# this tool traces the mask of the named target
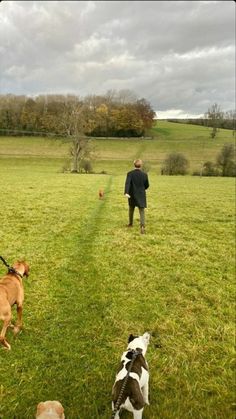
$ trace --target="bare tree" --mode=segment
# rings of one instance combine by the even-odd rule
[[[207,125],[210,127],[212,127],[211,137],[214,138],[215,138],[224,117],[224,114],[220,107],[217,103],[214,103],[208,110],[205,114],[205,117],[207,121]]]
[[[94,120],[90,117],[90,113],[89,109],[84,102],[80,101],[78,97],[72,96],[68,96],[64,103],[64,109],[61,118],[61,124],[66,135],[72,139],[72,145],[70,151],[72,158],[72,167],[71,171],[74,173],[78,173],[80,163],[85,159],[89,159],[91,152],[90,142],[90,138],[87,134],[93,127]]]

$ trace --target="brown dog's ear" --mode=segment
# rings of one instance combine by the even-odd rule
[[[63,419],[64,417],[64,409],[60,402],[58,402],[57,407],[56,405],[55,409],[60,418]]]
[[[36,419],[37,417],[38,416],[42,413],[44,406],[44,402],[40,402],[37,406]]]
[[[25,269],[24,276],[28,277],[29,275],[29,267],[28,263],[24,262],[22,262],[24,266]]]

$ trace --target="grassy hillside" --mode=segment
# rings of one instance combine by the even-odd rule
[[[7,336],[13,348],[9,353],[0,348],[0,419],[29,419],[34,417],[37,403],[42,400],[57,399],[64,405],[66,417],[72,419],[108,419],[111,413],[111,389],[121,354],[126,347],[128,334],[150,331],[152,338],[147,354],[150,371],[150,406],[145,407],[144,419],[220,418],[229,419],[235,416],[234,322],[235,318],[235,291],[234,178],[210,178],[157,176],[158,170],[150,170],[150,188],[148,192],[147,235],[140,235],[137,212],[133,229],[127,231],[127,203],[123,195],[125,175],[134,157],[143,152],[142,156],[152,156],[161,139],[157,136],[154,142],[145,140],[95,141],[102,158],[96,162],[98,170],[108,169],[110,174],[76,175],[59,172],[69,144],[43,139],[16,138],[12,140],[0,138],[1,238],[1,253],[10,263],[19,258],[24,258],[30,263],[31,273],[25,283],[24,331],[15,339],[9,329]],[[98,191],[101,187],[106,191],[104,200],[98,200]],[[0,276],[6,271],[0,264]],[[123,414],[124,419],[132,416]]]
[[[217,155],[225,143],[234,143],[234,138],[231,130],[220,130],[216,139],[212,140],[210,136],[211,129],[203,127],[185,124],[172,123],[163,121],[158,121],[156,126],[151,132],[152,140],[140,139],[97,139],[92,140],[94,155],[94,161],[93,165],[95,171],[100,171],[104,170],[112,173],[117,171],[121,173],[128,168],[134,158],[140,157],[147,162],[154,173],[159,174],[161,165],[163,161],[170,152],[181,152],[190,160],[190,172],[200,168],[203,162],[209,160],[214,161]],[[60,169],[63,165],[65,160],[69,160],[69,151],[70,145],[66,139],[19,137],[0,137],[0,157],[42,157],[59,160],[57,163]]]

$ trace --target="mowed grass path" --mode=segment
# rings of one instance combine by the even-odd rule
[[[0,419],[33,419],[38,401],[59,399],[64,406],[66,417],[70,419],[109,419],[111,412],[111,390],[120,357],[130,333],[138,334],[148,330],[153,334],[147,354],[150,370],[150,405],[145,408],[144,415],[145,419],[186,418],[231,418],[235,417],[233,348],[235,291],[234,284],[234,180],[221,178],[162,177],[150,172],[150,188],[148,192],[147,233],[144,237],[139,234],[138,213],[132,231],[123,227],[127,222],[127,203],[123,195],[125,173],[121,174],[119,165],[112,175],[77,175],[57,173],[56,164],[32,160],[32,165],[22,160],[3,159],[0,168],[1,206],[1,254],[10,262],[23,257],[31,264],[31,275],[25,282],[24,331],[15,339],[9,330],[8,334],[13,349],[8,352],[0,348]],[[98,200],[98,191],[103,186],[106,195],[103,201]],[[1,276],[6,268],[0,266]],[[124,418],[131,417],[125,413]]]

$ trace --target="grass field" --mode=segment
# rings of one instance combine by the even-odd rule
[[[144,161],[148,163],[153,173],[159,174],[163,161],[170,152],[179,152],[184,154],[189,161],[190,165],[189,171],[190,173],[201,168],[203,163],[209,160],[215,162],[216,157],[225,143],[235,143],[235,139],[231,130],[221,129],[217,135],[216,139],[212,140],[210,136],[211,129],[200,126],[158,121],[156,126],[151,132],[152,140],[140,139],[125,139],[117,141],[116,139],[97,139],[92,140],[92,147],[94,151],[94,159],[93,166],[95,172],[104,171],[111,173],[122,173],[126,170],[128,170],[133,159],[141,156]],[[64,139],[21,137],[16,138],[0,137],[0,157],[15,157],[16,161],[20,157],[35,159],[50,158],[56,160],[57,167],[61,169],[69,156],[69,141]]]
[[[149,174],[148,208],[146,212],[147,234],[140,236],[137,213],[134,228],[128,232],[124,226],[127,222],[127,203],[123,195],[125,175],[137,153],[144,157],[152,154],[156,145],[148,141],[143,152],[138,139],[121,142],[113,141],[109,148],[108,140],[100,140],[100,159],[94,163],[97,171],[106,169],[109,174],[77,175],[60,172],[67,144],[63,143],[54,149],[46,139],[15,138],[10,141],[0,138],[1,234],[1,255],[11,262],[18,258],[25,258],[31,265],[30,277],[25,281],[24,330],[15,340],[10,330],[7,335],[13,349],[7,352],[0,348],[0,419],[33,419],[38,401],[59,399],[65,408],[66,419],[109,419],[111,412],[111,390],[121,353],[126,348],[128,335],[150,331],[153,336],[146,356],[150,367],[150,405],[144,409],[144,419],[235,418],[235,380],[234,347],[235,293],[234,275],[235,253],[234,218],[235,212],[234,179],[226,178],[172,177],[158,176],[157,165]],[[104,200],[98,200],[98,190],[102,187],[106,191]],[[1,276],[5,271],[3,264],[0,268]],[[212,155],[217,152],[217,147],[211,151]],[[11,156],[11,146],[16,155]],[[132,417],[124,413],[123,418]]]

